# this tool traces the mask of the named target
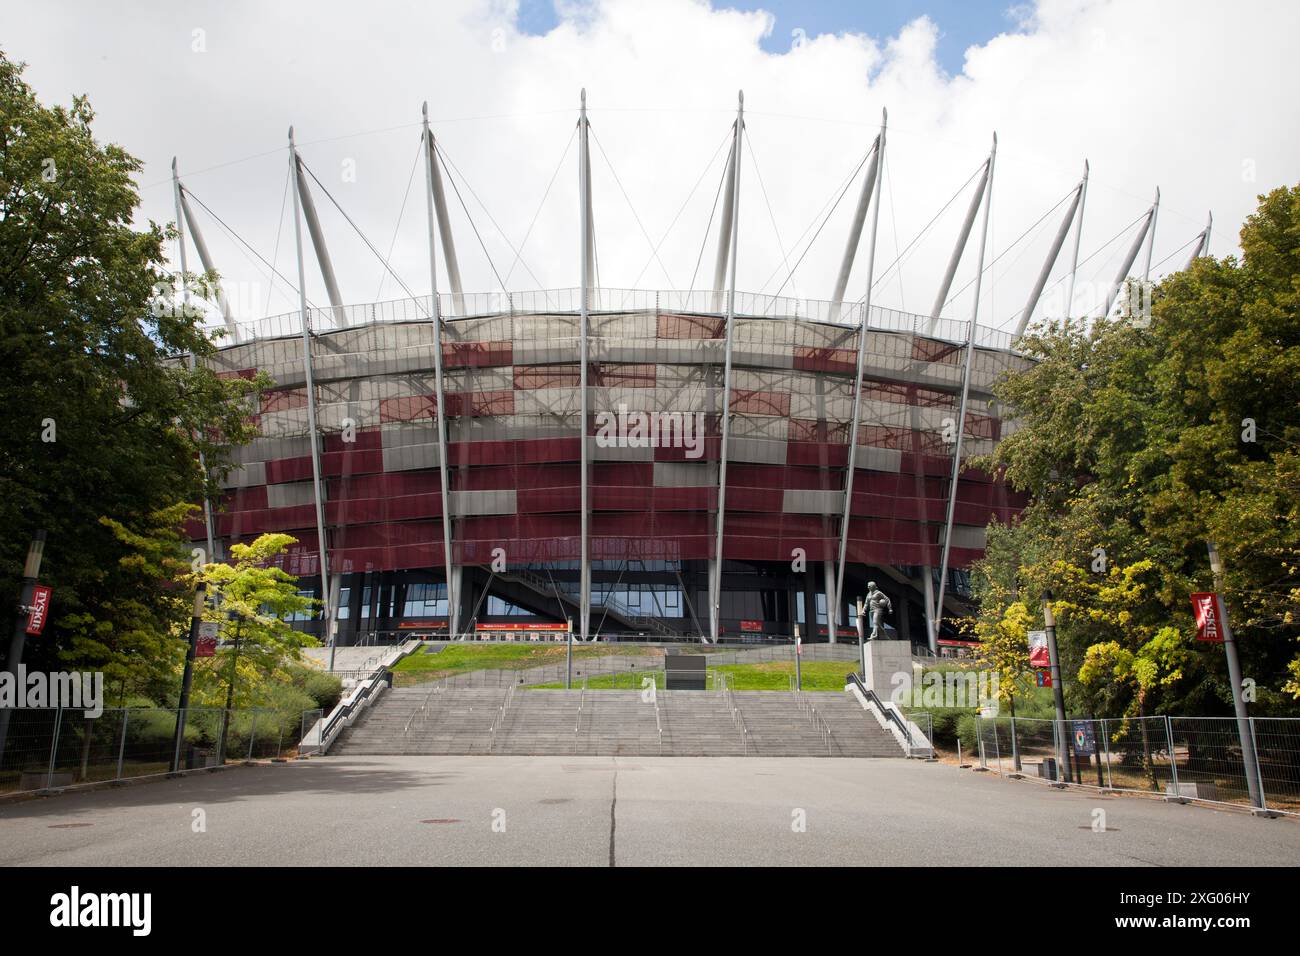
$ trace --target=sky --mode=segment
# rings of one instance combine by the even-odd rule
[[[1235,254],[1238,229],[1263,191],[1300,182],[1300,113],[1291,79],[1300,6],[1288,0],[1240,0],[1229,8],[1211,0],[1040,0],[1026,3],[617,0],[448,0],[437,3],[354,0],[102,3],[55,0],[38,7],[1,0],[0,50],[28,64],[26,77],[46,104],[86,93],[97,112],[96,133],[142,158],[140,222],[174,219],[169,163],[175,155],[186,187],[226,225],[197,210],[238,319],[296,310],[297,294],[257,257],[296,277],[291,208],[286,200],[288,127],[324,190],[312,184],[345,302],[368,302],[429,292],[423,181],[417,170],[421,102],[450,161],[453,228],[466,291],[573,287],[580,281],[575,127],[580,89],[588,90],[599,280],[606,288],[708,288],[717,229],[707,233],[740,89],[745,101],[737,269],[739,290],[830,299],[861,181],[859,166],[889,111],[873,302],[928,314],[978,171],[998,135],[985,275],[977,316],[980,325],[1013,328],[1086,160],[1091,163],[1074,313],[1103,298],[1139,220],[1160,188],[1153,277],[1178,269],[1212,210],[1214,255]],[[977,228],[943,313],[964,320],[972,315]],[[1068,242],[1039,310],[1061,313]],[[865,294],[865,241],[848,284],[850,300]],[[325,290],[308,248],[308,296],[323,303]],[[338,201],[381,256],[374,255],[323,191]]]

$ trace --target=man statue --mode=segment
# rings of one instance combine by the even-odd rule
[[[864,601],[864,606],[868,613],[871,627],[867,640],[878,640],[884,638],[884,616],[886,612],[892,613],[892,604],[888,596],[878,589],[875,582],[869,582]]]

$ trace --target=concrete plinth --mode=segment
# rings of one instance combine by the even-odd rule
[[[898,687],[910,689],[912,682],[912,654],[910,641],[896,641],[876,640],[864,642],[865,667],[864,682],[866,687],[875,691],[883,701],[889,702]]]

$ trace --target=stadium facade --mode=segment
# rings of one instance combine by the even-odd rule
[[[435,631],[447,628],[445,529],[461,594],[455,627],[575,620],[581,608],[581,443],[578,289],[518,296],[464,296],[437,332],[428,298],[318,311],[310,342],[322,508],[342,644],[377,631]],[[745,635],[826,634],[828,597],[833,602],[851,434],[858,446],[848,516],[845,582],[836,624],[851,621],[851,600],[873,579],[894,599],[898,630],[925,644],[925,568],[939,568],[952,464],[951,426],[957,415],[966,346],[940,333],[961,333],[960,322],[923,335],[928,318],[873,308],[869,325],[857,432],[851,433],[861,306],[832,323],[797,313],[807,303],[741,296],[732,323],[730,408],[719,630],[724,639]],[[711,292],[688,295],[599,289],[588,316],[591,633],[709,634],[710,578],[718,516],[726,316],[708,308]],[[279,530],[298,538],[285,564],[322,598],[306,367],[300,334],[288,333],[224,347],[212,362],[222,376],[269,375],[277,385],[260,396],[260,437],[241,449],[214,517],[214,532],[224,545]],[[951,550],[950,613],[962,613],[963,571],[982,553],[988,520],[1009,520],[1022,502],[995,477],[967,468],[958,478]],[[967,454],[987,453],[1008,428],[992,406],[991,383],[1025,360],[993,344],[974,347],[964,436]],[[435,350],[441,352],[447,435],[438,442]],[[446,507],[441,486],[441,446],[445,445],[449,488]],[[651,436],[649,421],[667,425]]]
[[[231,545],[272,530],[296,537],[284,564],[325,609],[299,626],[346,645],[402,633],[472,635],[495,631],[544,638],[571,628],[581,636],[742,640],[837,637],[853,626],[856,600],[873,580],[893,601],[891,624],[900,636],[935,649],[962,641],[951,621],[967,612],[967,569],[982,554],[989,520],[1010,521],[1025,503],[997,477],[967,466],[1012,430],[991,395],[995,380],[1028,364],[1012,347],[1013,335],[940,315],[979,208],[986,214],[997,143],[985,166],[931,314],[920,316],[844,299],[868,211],[872,211],[866,287],[871,285],[884,129],[873,144],[837,287],[827,302],[746,294],[734,288],[743,110],[733,127],[712,290],[683,292],[594,287],[585,101],[578,125],[582,238],[579,288],[475,295],[462,290],[441,181],[439,148],[426,124],[423,136],[431,275],[436,290],[441,262],[448,292],[356,305],[341,302],[302,159],[289,141],[302,309],[292,314],[239,324],[225,310],[226,337],[210,363],[221,376],[270,377],[255,409],[261,436],[235,452],[236,466],[192,535],[220,558]],[[311,307],[304,292],[303,220],[329,296],[329,306]],[[1086,187],[1086,174],[1017,330],[1027,323]],[[208,271],[214,270],[179,178],[176,209]],[[979,240],[975,302],[985,251]]]

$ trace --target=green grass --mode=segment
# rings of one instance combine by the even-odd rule
[[[740,665],[723,665],[716,669],[731,676],[734,690],[766,690],[789,691],[791,677],[795,675],[795,663],[787,661],[779,661]],[[804,661],[801,666],[802,686],[803,691],[828,692],[843,692],[848,674],[857,669],[856,661]]]
[[[754,664],[724,665],[710,669],[729,675],[734,690],[754,690],[787,691],[791,689],[791,678],[796,671],[792,662],[763,662]],[[843,661],[809,661],[802,664],[802,686],[804,691],[823,692],[843,692],[847,674],[855,669],[855,663]],[[595,675],[587,678],[587,689],[619,689],[636,690],[641,688],[643,679],[653,672],[657,687],[664,687],[664,673],[660,670],[639,672]],[[562,681],[538,685],[533,689],[563,689]],[[581,680],[575,680],[575,685],[580,686]]]
[[[407,656],[392,667],[393,672],[415,681],[430,680],[480,670],[519,670],[551,664],[564,663],[567,647],[561,643],[539,644],[516,644],[489,642],[475,644],[451,644],[436,653],[418,653]],[[605,645],[590,647],[573,647],[574,660],[606,656],[611,654],[632,655],[653,653],[655,649],[636,645]]]

